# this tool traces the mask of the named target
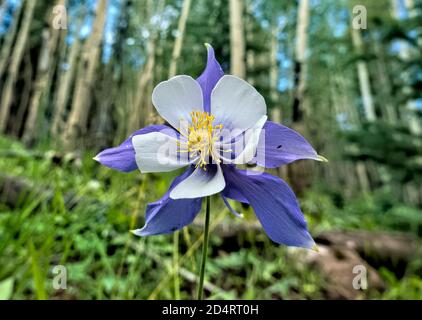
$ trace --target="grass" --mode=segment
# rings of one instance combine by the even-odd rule
[[[201,228],[190,226],[179,233],[179,253],[174,255],[173,235],[168,235],[140,238],[131,234],[130,230],[142,226],[146,203],[156,200],[166,191],[169,184],[178,173],[159,175],[141,175],[137,172],[123,174],[100,166],[90,158],[94,155],[86,153],[80,161],[68,161],[58,165],[54,164],[48,156],[37,159],[18,142],[2,138],[0,142],[0,154],[12,149],[20,154],[12,157],[0,157],[0,171],[5,174],[23,179],[33,184],[33,191],[20,198],[16,207],[9,208],[0,200],[0,297],[16,299],[191,299],[195,296],[196,282],[203,238]],[[286,299],[297,298],[302,299],[321,298],[324,281],[316,271],[293,263],[285,247],[276,245],[267,238],[263,231],[259,233],[248,232],[240,234],[229,242],[215,235],[213,231],[218,224],[227,223],[233,218],[216,196],[212,201],[210,246],[205,283],[213,292],[206,291],[206,299]],[[312,229],[318,231],[335,227],[363,227],[369,229],[392,227],[377,216],[380,200],[374,196],[362,201],[348,202],[340,211],[328,196],[312,190],[302,202]],[[422,284],[419,277],[413,274],[403,280],[398,280],[384,271],[384,275],[394,290],[381,298],[397,297],[404,298],[416,295]],[[57,290],[53,288],[54,273],[53,267],[61,264],[67,269],[67,290]],[[414,217],[421,211],[412,214],[413,219],[403,218],[409,215],[410,209],[401,205],[390,207],[391,212],[401,211],[400,219],[410,222],[401,226],[411,233],[420,221]],[[414,288],[410,294],[403,288],[406,282]],[[255,219],[249,208],[246,212],[246,220]],[[48,148],[41,148],[37,150],[48,155]],[[176,277],[174,270],[179,270],[180,277]],[[205,218],[202,212],[198,219]],[[244,223],[237,219],[235,223]]]

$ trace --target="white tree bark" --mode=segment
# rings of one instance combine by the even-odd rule
[[[133,105],[130,114],[131,118],[130,118],[127,135],[128,135],[139,129],[152,115],[147,112],[151,103],[150,101],[151,97],[148,93],[148,88],[153,81],[156,51],[158,32],[157,26],[150,24],[149,26],[150,36],[147,45],[147,56],[145,64],[140,70],[137,81],[136,92]],[[148,9],[147,18],[151,20],[151,18],[154,13],[152,6],[152,1],[148,0],[147,5]],[[164,0],[159,0],[156,13],[161,14],[164,9]]]
[[[67,147],[72,147],[78,137],[82,135],[86,132],[92,94],[94,88],[95,72],[100,59],[101,46],[106,18],[106,13],[108,0],[98,0],[96,11],[96,15],[91,33],[84,46],[82,54],[83,65],[84,67],[82,73],[78,75],[73,97],[73,101],[66,130],[64,137],[64,142]]]
[[[191,0],[184,0],[181,14],[179,19],[178,26],[177,34],[176,36],[172,54],[172,58],[170,63],[169,72],[169,79],[177,74],[177,65],[180,58],[182,49],[183,41],[185,33],[186,25],[191,5]]]
[[[0,52],[0,78],[2,77],[6,68],[8,64],[9,59],[11,55],[12,46],[18,29],[19,20],[21,12],[24,6],[22,3],[18,8],[15,9],[12,20],[12,24],[4,37],[2,46]],[[4,2],[7,3],[7,1]]]
[[[3,23],[3,19],[5,15],[5,13],[8,7],[8,1],[4,0],[0,1],[0,24]],[[1,40],[1,36],[0,38]]]
[[[300,0],[298,9],[298,13],[296,35],[295,60],[294,75],[294,88],[293,117],[293,122],[297,123],[301,122],[304,111],[304,96],[306,88],[306,83],[307,69],[306,58],[308,38],[308,32],[310,13],[310,9],[309,0]]]
[[[4,85],[2,96],[0,102],[0,133],[5,132],[10,112],[10,110],[13,100],[14,87],[18,77],[19,68],[21,63],[28,37],[31,23],[36,3],[36,1],[28,0],[25,7],[24,15],[20,31],[16,40],[15,46],[12,53],[10,63],[9,72],[6,81]]]
[[[76,34],[75,39],[70,49],[69,56],[67,61],[68,69],[66,70],[61,70],[59,78],[59,84],[56,95],[54,101],[53,119],[51,129],[51,135],[55,136],[64,129],[64,120],[66,108],[67,104],[68,104],[71,87],[77,68],[77,58],[79,57],[81,45],[81,41],[78,34]],[[77,31],[81,24],[82,18],[78,24]]]
[[[29,112],[26,123],[23,137],[23,141],[28,144],[35,141],[37,133],[36,129],[41,111],[42,104],[46,97],[47,96],[54,70],[54,62],[56,55],[58,45],[60,41],[60,36],[61,30],[49,27],[43,30],[42,39],[43,37],[43,43],[38,63],[37,71],[37,75],[34,86],[34,92],[31,98],[29,106]],[[65,0],[56,0],[56,5],[65,5]]]
[[[357,67],[360,89],[365,115],[367,121],[372,122],[376,120],[376,116],[375,111],[371,89],[368,68],[366,62],[359,60],[357,63]],[[353,44],[357,52],[360,54],[363,52],[363,42],[360,30],[355,29],[351,27],[352,33],[352,38]]]
[[[281,121],[282,115],[282,111],[281,104],[278,108],[279,100],[279,90],[278,92],[279,72],[280,72],[279,63],[277,57],[279,49],[279,45],[278,36],[284,26],[280,27],[279,25],[275,25],[275,21],[272,27],[271,38],[271,43],[270,58],[271,62],[270,75],[271,95],[271,99],[273,103],[275,103],[277,109],[279,114],[279,121]]]
[[[243,15],[243,0],[229,0],[230,4],[230,33],[231,55],[231,74],[232,74],[244,79],[246,75],[245,58],[245,45]]]

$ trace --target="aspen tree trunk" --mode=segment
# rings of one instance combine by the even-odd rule
[[[149,26],[150,32],[150,38],[148,39],[147,50],[147,59],[145,65],[141,69],[138,76],[137,94],[135,96],[133,105],[130,116],[130,120],[127,133],[128,135],[139,129],[147,120],[150,115],[146,111],[146,110],[151,98],[148,94],[148,87],[153,79],[156,51],[158,32],[155,26],[151,25]],[[153,14],[152,1],[148,0],[147,5],[150,18]],[[157,11],[161,13],[164,9],[164,0],[159,1]]]
[[[1,0],[0,3],[0,25],[4,23],[3,19],[8,8],[8,1],[4,0]],[[1,34],[0,37],[0,43],[1,41],[1,40],[5,35],[6,34]]]
[[[335,167],[329,169],[336,178],[341,181],[344,172],[351,172],[347,175],[347,183],[341,185],[347,185],[347,189],[345,190],[346,196],[350,197],[355,194],[359,187],[365,191],[369,191],[369,181],[365,165],[363,162],[358,162],[357,164],[345,162],[347,163],[335,164]],[[337,83],[338,89],[334,94],[337,94],[338,100],[336,104],[342,106],[347,115],[347,117],[350,123],[355,126],[359,125],[360,121],[357,111],[353,106],[352,98],[349,93],[351,85],[350,81],[350,77],[334,75],[335,83]],[[356,174],[357,175],[352,175],[354,169]]]
[[[310,7],[309,0],[300,0],[298,8],[296,35],[295,60],[294,65],[294,93],[292,111],[292,127],[304,135],[305,127],[303,121],[305,106],[305,97],[307,70],[306,57],[308,42],[308,31],[310,15]],[[292,187],[298,194],[302,194],[304,189],[306,189],[310,184],[310,174],[311,166],[305,162],[301,161],[294,164],[288,168],[288,176]]]
[[[366,169],[365,163],[360,161],[361,162],[357,162],[356,166],[356,170],[358,178],[360,183],[361,189],[364,192],[369,192],[370,190],[370,184],[368,176],[367,167]]]
[[[116,101],[115,96],[116,91],[120,89],[116,85],[115,79],[111,78],[113,67],[112,62],[108,62],[108,64],[104,67],[98,80],[98,90],[95,91],[96,95],[96,99],[98,102],[98,108],[102,111],[95,114],[92,123],[90,136],[96,138],[88,145],[100,149],[104,148],[113,142],[103,138],[108,137],[107,133],[111,131],[111,112],[110,112],[114,102]]]
[[[271,67],[270,68],[270,78],[271,96],[271,100],[274,105],[271,115],[272,115],[272,120],[277,123],[281,123],[283,114],[282,111],[282,107],[280,103],[278,87],[279,75],[279,65],[278,61],[277,56],[279,49],[278,34],[281,32],[282,28],[276,24],[274,20],[272,27],[271,33],[270,54]],[[282,166],[277,169],[277,173],[281,178],[286,179],[288,178],[288,171],[287,166]]]
[[[26,5],[23,19],[20,32],[18,35],[11,57],[10,66],[7,78],[4,85],[3,90],[2,96],[0,102],[0,133],[4,133],[6,129],[11,107],[13,100],[14,87],[18,77],[19,68],[27,41],[36,1],[26,1]]]
[[[20,16],[24,5],[22,4],[15,9],[12,20],[12,24],[4,37],[4,38],[0,52],[0,79],[1,79],[11,56],[12,45],[15,38],[18,27]],[[4,2],[7,3],[7,1]]]
[[[366,121],[371,122],[376,121],[376,117],[371,88],[370,84],[369,73],[368,68],[366,62],[359,60],[357,63],[358,78],[365,116]],[[367,169],[364,162],[358,162],[356,165],[356,170],[362,191],[367,192],[370,190],[370,184]],[[361,34],[361,31],[353,28],[351,28],[353,46],[358,54],[362,54],[364,49],[363,48],[363,42]]]
[[[147,26],[149,33],[149,35],[146,46],[146,57],[145,64],[140,69],[135,79],[136,83],[134,96],[130,105],[129,123],[126,129],[127,130],[125,135],[127,136],[133,133],[133,131],[137,130],[142,126],[143,118],[146,117],[143,100],[148,98],[146,92],[147,83],[153,78],[151,73],[154,68],[156,55],[155,48],[155,30],[151,22],[151,18],[155,12],[152,0],[144,0],[144,7],[142,19],[148,22]],[[161,2],[158,6],[162,6]]]
[[[25,67],[23,71],[24,84],[22,92],[20,95],[20,102],[17,111],[17,113],[13,120],[12,134],[19,138],[24,124],[24,119],[28,104],[30,100],[31,94],[33,74],[33,68],[31,62],[30,55],[26,54],[23,62]]]
[[[351,174],[343,174],[346,172],[353,172],[354,164],[343,161],[342,162],[337,161],[330,163],[330,167],[320,168],[329,172],[328,176],[330,185],[336,188],[342,188],[343,192],[349,196],[352,196],[354,191],[356,190],[357,180],[355,175]],[[332,104],[334,106],[333,110],[335,114],[343,113],[347,114],[349,123],[355,124],[354,119],[350,114],[349,108],[350,110],[351,102],[341,87],[339,82],[345,75],[339,77],[334,70],[334,75],[330,79],[330,89]]]
[[[29,105],[29,114],[26,123],[23,139],[24,143],[30,144],[36,140],[37,131],[36,129],[42,103],[45,99],[50,86],[54,70],[54,59],[56,55],[58,46],[60,39],[60,30],[54,28],[50,25],[49,27],[43,30],[42,39],[43,37],[43,47],[42,47],[38,63],[37,76],[34,87],[34,92]],[[56,5],[65,5],[65,0],[58,0]]]
[[[411,132],[416,135],[422,135],[422,127],[417,116],[415,114],[415,101],[408,101],[406,105],[406,110],[405,112],[409,119],[409,127]],[[409,45],[405,41],[401,41],[399,44],[399,52],[400,56],[404,61],[408,61],[411,57],[411,53]],[[414,9],[414,4],[413,0],[405,0],[405,6],[407,13],[410,18],[415,17],[416,13]],[[398,0],[392,0],[393,17],[398,20],[400,19],[400,13],[399,15],[400,10]]]
[[[92,31],[83,48],[82,57],[83,67],[83,71],[78,75],[73,98],[71,110],[68,121],[66,130],[64,134],[64,143],[67,148],[71,148],[74,147],[76,140],[86,132],[89,112],[91,103],[92,92],[94,88],[95,72],[100,59],[101,45],[103,37],[103,33],[106,17],[107,4],[108,0],[98,0]]]
[[[360,122],[358,113],[356,109],[353,105],[353,100],[350,94],[350,92],[352,85],[350,79],[345,76],[340,76],[336,75],[335,78],[335,82],[337,83],[339,91],[339,96],[341,100],[342,105],[343,105],[349,121],[352,125],[357,126]]]
[[[143,121],[143,126],[145,126],[151,124],[156,123],[161,120],[157,121],[157,117],[153,106],[151,96],[152,98],[152,94],[154,87],[154,82],[156,78],[156,77],[153,71],[152,74],[151,79],[148,83],[146,91],[146,96],[147,94],[148,99],[145,100],[145,107],[144,105],[145,112],[147,116],[144,122]]]
[[[245,64],[245,43],[244,34],[243,11],[243,0],[229,0],[230,10],[230,34],[231,56],[231,74],[235,75],[245,80],[246,73]]]
[[[309,20],[310,12],[309,0],[300,0],[298,10],[298,17],[296,33],[295,63],[294,70],[294,89],[295,87],[293,106],[293,123],[297,124],[302,121],[304,112],[304,96],[306,88],[306,76],[307,71],[306,58],[308,35]]]
[[[255,84],[254,74],[256,67],[256,61],[255,52],[252,48],[248,48],[250,49],[246,51],[246,78],[247,82],[254,86]],[[252,1],[246,7],[247,15],[245,21],[246,43],[249,44],[253,44],[254,40],[253,16],[253,12]],[[248,45],[245,46],[248,47]]]
[[[277,56],[279,49],[279,45],[278,36],[282,29],[274,23],[272,27],[271,36],[271,43],[270,58],[271,62],[270,75],[271,97],[272,102],[273,102],[280,114],[280,122],[282,117],[282,110],[281,106],[282,105],[278,106],[280,102],[279,97],[278,85],[279,77],[279,72],[280,70],[278,61]]]
[[[183,41],[185,33],[186,25],[189,14],[191,4],[191,0],[184,0],[181,14],[178,23],[178,30],[173,49],[172,56],[169,69],[169,79],[177,74],[177,65],[181,55]]]
[[[379,82],[378,90],[380,94],[380,99],[382,102],[382,107],[383,115],[390,124],[396,124],[398,119],[395,106],[393,104],[392,89],[392,85],[387,72],[388,68],[385,62],[384,51],[381,44],[377,38],[376,40],[373,36],[372,41],[374,45],[375,53],[377,57],[376,62],[377,73]]]
[[[26,123],[23,138],[24,143],[30,143],[35,137],[35,132],[34,132],[37,120],[39,109],[40,104],[43,91],[47,83],[46,75],[49,68],[50,51],[49,50],[49,43],[51,40],[51,32],[49,28],[45,28],[42,32],[42,46],[39,58],[36,77],[34,87],[33,94],[30,101],[29,108],[29,112]]]
[[[53,117],[51,129],[51,134],[53,137],[57,136],[61,133],[64,128],[64,118],[66,109],[69,99],[71,88],[76,72],[78,63],[77,62],[79,55],[81,46],[81,42],[79,34],[75,34],[75,39],[73,43],[70,48],[69,57],[67,61],[68,69],[66,70],[62,70],[59,79],[59,83],[55,99],[54,106]],[[79,20],[76,30],[80,29],[82,19]]]
[[[374,107],[371,89],[368,68],[366,62],[359,60],[357,63],[357,67],[360,89],[365,115],[366,121],[372,122],[376,120],[375,108]],[[353,45],[355,49],[358,54],[363,54],[363,42],[361,34],[361,31],[353,28],[351,28]]]
[[[160,81],[164,79],[168,76],[166,69],[163,65],[163,60],[165,59],[163,45],[158,45],[160,46],[157,46],[156,54],[157,60],[161,61],[159,64],[158,62],[154,69],[154,74],[156,75],[153,77],[159,81]]]
[[[140,74],[137,89],[138,93],[135,97],[135,99],[131,115],[131,120],[128,134],[130,134],[141,127],[143,122],[143,121],[150,115],[146,114],[144,106],[148,103],[144,100],[150,99],[149,98],[146,91],[147,91],[148,84],[152,81],[153,73],[155,62],[155,48],[156,44],[154,39],[149,42],[149,52],[146,63]]]
[[[340,182],[338,185],[339,188],[343,188],[346,195],[350,197],[354,195],[359,188],[365,192],[370,190],[370,181],[369,181],[367,168],[364,162],[353,163],[353,162],[344,161],[336,163],[333,169],[333,178]],[[352,126],[357,126],[361,123],[356,108],[353,107],[353,98],[349,93],[353,85],[350,82],[350,77],[344,73],[341,77],[336,72],[333,78],[334,83],[332,86],[333,103],[338,112],[347,114],[348,121]],[[346,172],[351,174],[343,174]]]
[[[1,1],[0,2],[0,24],[4,23],[3,22],[3,19],[5,15],[5,13],[8,7],[8,1],[4,0],[3,0]]]

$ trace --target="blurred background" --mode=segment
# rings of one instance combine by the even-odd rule
[[[298,195],[312,234],[319,246],[319,253],[275,245],[268,239],[249,207],[232,204],[246,216],[243,220],[233,218],[217,196],[212,203],[210,257],[208,261],[205,294],[209,299],[422,299],[422,138],[422,0],[309,0],[291,1],[269,0],[48,0],[0,0],[0,299],[191,299],[195,291],[202,241],[203,214],[199,215],[194,224],[173,235],[137,238],[128,231],[143,225],[146,203],[159,199],[177,173],[142,175],[138,172],[123,174],[101,166],[91,159],[101,149],[119,144],[132,132],[148,124],[161,122],[151,103],[151,91],[157,83],[177,74],[200,75],[206,63],[205,41],[212,45],[225,72],[245,78],[265,97],[271,119],[300,131],[330,163],[299,162],[270,172],[287,180]]]

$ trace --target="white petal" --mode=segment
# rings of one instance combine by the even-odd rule
[[[204,197],[210,195],[215,194],[223,190],[225,186],[225,180],[221,168],[218,164],[217,166],[209,166],[205,172],[201,167],[197,167],[193,173],[187,178],[181,182],[172,190],[170,194],[170,198],[175,199],[191,198],[195,198]]]
[[[268,117],[265,115],[251,128],[246,130],[243,135],[238,137],[234,143],[224,143],[216,146],[221,150],[223,150],[223,155],[225,154],[224,150],[230,150],[229,154],[234,154],[234,159],[232,160],[226,156],[221,157],[225,163],[242,164],[248,163],[254,158],[260,139],[262,129],[266,122]]]
[[[256,91],[256,89],[245,81],[237,77],[230,75],[225,75],[218,82],[212,92],[211,97],[211,112],[215,117],[214,124],[223,124],[224,128],[234,130],[239,130],[242,132],[251,127],[260,120],[262,116],[266,115],[266,106],[264,98]]]
[[[233,164],[245,164],[249,162],[254,158],[260,138],[261,132],[264,125],[267,120],[267,116],[263,116],[255,125],[253,128],[249,129],[245,132],[245,147],[243,151],[234,159]]]
[[[172,78],[167,81],[162,82],[155,87],[152,94],[152,101],[159,114],[176,129],[179,129],[181,118],[189,122],[191,119],[190,111],[203,111],[203,99],[201,87],[191,76],[181,75]]]
[[[152,132],[144,135],[137,135],[132,138],[132,143],[134,147],[136,155],[135,156],[137,165],[142,173],[155,172],[169,172],[185,166],[192,162],[193,160],[189,161],[186,153],[181,153],[178,157],[178,139],[172,136],[159,132]]]

